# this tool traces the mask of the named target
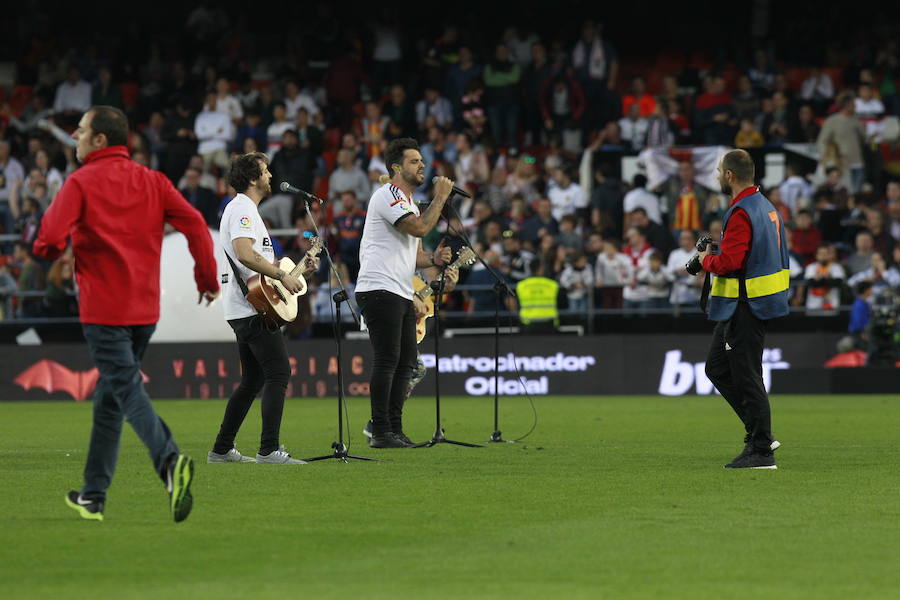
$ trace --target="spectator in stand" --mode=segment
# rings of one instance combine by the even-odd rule
[[[313,183],[316,158],[309,149],[301,146],[296,131],[292,129],[287,129],[282,136],[282,147],[276,154],[268,168],[272,174],[273,188],[277,188],[281,182],[288,182],[302,190],[310,190],[314,189]],[[294,222],[293,215],[296,203],[293,196],[280,193],[276,193],[267,200],[263,201],[259,207],[260,216],[267,220],[276,228],[288,228]]]
[[[403,55],[401,43],[401,35],[396,16],[391,10],[385,7],[381,9],[381,13],[370,26],[374,40],[372,51],[372,60],[374,64],[374,79],[376,83],[376,90],[380,93],[388,86],[397,82],[401,79],[401,62]]]
[[[99,68],[97,82],[92,90],[91,99],[91,106],[97,106],[104,105],[119,108],[123,108],[123,103],[121,90],[120,86],[113,83],[110,69],[106,66]]]
[[[805,104],[799,107],[797,118],[793,120],[789,135],[789,141],[794,143],[815,144],[821,131],[815,120],[815,116],[810,105]]]
[[[642,76],[637,76],[632,80],[631,91],[622,98],[622,116],[626,117],[630,115],[630,107],[634,104],[638,104],[640,117],[648,117],[655,112],[656,104],[656,99],[651,95],[646,92],[646,85]]]
[[[698,230],[702,228],[701,215],[705,213],[712,194],[709,189],[695,182],[695,172],[692,162],[684,161],[679,163],[677,175],[670,178],[660,187],[661,195],[663,201],[661,205],[667,215],[669,226],[673,230],[687,229]]]
[[[830,76],[819,67],[813,67],[808,78],[803,81],[800,92],[800,98],[805,101],[809,102],[816,113],[820,115],[825,114],[826,110],[831,104],[834,97],[834,86]]]
[[[435,126],[430,128],[427,133],[427,141],[421,147],[420,152],[425,162],[426,167],[425,178],[425,186],[430,186],[438,163],[449,165],[455,164],[457,159],[457,152],[455,144],[447,139],[447,136],[441,128]]]
[[[366,153],[369,158],[380,155],[381,142],[384,140],[388,130],[389,118],[381,114],[381,109],[378,103],[372,101],[365,103],[365,111],[364,116],[356,123],[356,133],[364,145]]]
[[[895,249],[900,247],[900,182],[892,181],[886,185],[886,200],[888,215],[888,222],[886,229],[893,239]]]
[[[519,65],[523,69],[530,65],[532,58],[531,52],[534,44],[539,42],[539,37],[534,33],[514,26],[507,28],[504,32],[502,39],[509,49],[511,60]]]
[[[16,242],[14,246],[13,258],[14,264],[19,273],[17,281],[18,290],[22,292],[43,291],[46,286],[44,270],[40,263],[34,260],[30,246],[23,242]],[[20,298],[16,314],[17,318],[38,318],[43,316],[43,299],[39,297],[30,297],[26,298]]]
[[[840,305],[840,291],[846,277],[844,269],[836,260],[836,249],[830,245],[823,245],[816,249],[816,261],[807,265],[804,274],[806,293],[806,309],[812,313],[822,314],[837,310]]]
[[[241,153],[247,153],[242,151],[246,139],[254,139],[257,149],[268,149],[267,138],[267,128],[262,125],[261,116],[255,108],[249,108],[246,113],[246,117],[243,123],[238,125],[234,143],[232,148]]]
[[[623,205],[624,187],[621,181],[615,176],[611,163],[603,161],[594,171],[594,180],[590,196],[591,224],[606,237],[612,237],[616,239],[622,239],[624,216]]]
[[[447,71],[444,88],[445,97],[452,103],[454,114],[453,122],[457,128],[462,127],[462,98],[466,92],[469,83],[473,78],[482,78],[482,65],[475,63],[475,57],[470,46],[462,45],[459,49],[459,59],[457,63],[450,66]]]
[[[647,128],[645,140],[643,145],[648,148],[666,148],[675,144],[676,138],[676,124],[668,117],[668,101],[661,99],[654,106],[654,111],[647,120]]]
[[[416,121],[414,108],[408,100],[405,88],[402,85],[396,84],[390,87],[388,102],[384,105],[383,110],[385,115],[389,120],[387,136],[388,139],[393,139],[401,137],[410,137],[416,135]]]
[[[874,241],[871,232],[864,230],[856,233],[854,251],[844,262],[847,273],[851,276],[868,269],[872,266],[872,257],[874,253]]]
[[[637,228],[644,233],[649,244],[664,256],[668,255],[674,245],[673,238],[670,231],[665,227],[649,219],[647,212],[643,206],[636,206],[628,215],[628,222],[625,228]]]
[[[283,135],[285,131],[293,128],[294,124],[288,120],[286,108],[283,103],[278,102],[273,105],[273,122],[268,126],[266,134],[267,140],[267,153],[270,158],[274,158],[275,154],[281,148]]]
[[[41,148],[34,153],[34,166],[32,171],[37,170],[44,179],[48,189],[49,195],[49,201],[51,202],[63,184],[64,180],[63,174],[55,167],[51,165],[49,154],[45,149]],[[28,178],[25,179],[25,186],[29,183]],[[46,209],[47,205],[42,207]]]
[[[259,104],[260,91],[253,86],[249,73],[242,73],[238,78],[239,86],[234,95],[240,104],[246,116],[250,110],[254,110],[259,115],[262,123],[262,116]],[[269,124],[265,123],[264,128]]]
[[[202,173],[199,184],[203,187],[213,190],[217,190],[217,178],[211,174],[203,171],[203,157],[199,153],[190,158],[187,168],[184,172],[185,175],[188,169],[195,169]],[[187,181],[186,176],[182,176],[177,183],[177,189],[184,189],[187,185]]]
[[[760,110],[760,99],[754,90],[752,82],[747,75],[741,75],[738,80],[737,91],[733,98],[733,102],[739,119],[743,119],[747,118],[752,120],[756,117]]]
[[[455,139],[457,157],[454,167],[456,177],[455,184],[465,190],[469,185],[481,186],[487,183],[490,172],[490,167],[484,151],[480,146],[473,147],[472,141],[467,133],[459,133]]]
[[[587,100],[587,112],[584,124],[585,133],[601,129],[609,120],[613,120],[621,113],[615,95],[619,65],[616,51],[602,36],[602,25],[589,20],[583,24],[580,40],[575,44],[572,53],[572,63],[576,77],[582,85]]]
[[[177,102],[174,113],[165,120],[162,136],[162,140],[166,145],[166,155],[164,171],[167,177],[174,182],[178,180],[184,172],[192,155],[197,152],[197,138],[194,130],[195,118],[191,111],[189,102],[185,99],[181,99]]]
[[[864,280],[857,283],[853,287],[855,294],[855,298],[851,308],[850,320],[848,325],[849,343],[839,342],[839,350],[843,345],[849,349],[860,349],[864,350],[868,348],[868,341],[867,328],[871,315],[871,299],[873,295],[873,282]]]
[[[885,227],[884,218],[884,214],[876,208],[870,208],[865,211],[866,225],[868,231],[872,234],[874,251],[881,253],[885,257],[891,256],[895,241]]]
[[[765,142],[763,136],[757,128],[751,118],[745,117],[740,120],[740,128],[735,137],[734,142],[734,147],[743,149],[752,148],[757,148],[763,146]]]
[[[606,309],[618,309],[623,307],[623,288],[630,283],[634,272],[634,267],[630,258],[625,254],[619,251],[619,245],[617,241],[612,239],[603,239],[603,252],[596,257],[594,282],[598,292],[595,297],[599,299],[599,307]]]
[[[809,210],[801,209],[796,214],[791,237],[791,251],[797,255],[803,266],[810,264],[814,259],[818,249],[822,244],[822,234],[814,224],[812,214]]]
[[[593,270],[589,264],[585,255],[578,251],[572,257],[571,262],[567,263],[560,276],[560,286],[565,290],[568,303],[569,310],[583,312],[587,310],[594,284]]]
[[[646,267],[639,270],[636,276],[637,283],[645,287],[645,293],[646,297],[643,306],[652,309],[661,309],[669,307],[670,286],[674,280],[674,275],[663,266],[663,256],[659,251],[655,250],[649,254]]]
[[[762,130],[768,145],[780,145],[788,141],[789,133],[789,125],[790,111],[787,98],[782,92],[775,92],[772,97],[772,111],[763,118]]]
[[[700,144],[715,145],[728,145],[733,142],[738,123],[736,110],[732,102],[731,95],[725,91],[725,81],[721,76],[715,75],[706,79],[706,91],[697,97],[695,104],[695,136]]]
[[[507,148],[514,152],[517,146],[519,100],[520,100],[519,83],[521,76],[521,67],[510,60],[509,49],[504,43],[496,45],[493,60],[486,65],[484,71],[484,80],[486,88],[486,103],[488,107],[488,118],[493,138],[496,144]]]
[[[883,254],[875,251],[871,256],[871,265],[870,267],[855,274],[848,280],[848,284],[852,287],[864,281],[872,283],[874,295],[878,295],[887,289],[896,289],[900,288],[900,270],[895,266],[889,266]]]
[[[338,238],[338,252],[342,263],[346,265],[349,271],[351,281],[355,281],[360,268],[359,257],[360,243],[366,216],[366,212],[359,207],[355,192],[351,188],[341,192],[339,196],[342,209],[335,217],[333,226]]]
[[[11,155],[11,146],[8,140],[0,139],[0,225],[4,233],[12,233],[14,229],[14,209],[9,206],[13,189],[23,181],[25,174],[23,166],[16,158]]]
[[[636,103],[631,103],[628,114],[619,120],[619,127],[622,137],[634,151],[640,151],[643,147],[646,138],[648,127],[648,120],[640,115],[640,106]]]
[[[424,129],[426,125],[426,119],[430,116],[434,118],[437,126],[443,129],[450,127],[453,122],[453,109],[452,105],[448,99],[440,95],[438,89],[434,87],[428,87],[425,90],[423,99],[416,104],[416,121],[420,130]]]
[[[580,130],[586,105],[584,93],[578,81],[567,71],[544,81],[539,94],[541,115],[542,115],[546,137],[562,136],[566,130]]]
[[[788,162],[786,168],[788,176],[784,182],[779,186],[781,201],[789,210],[791,215],[795,214],[802,208],[808,208],[811,204],[813,189],[811,185],[804,177],[799,174],[799,168],[794,162]]]
[[[765,50],[761,49],[757,49],[754,54],[754,65],[749,69],[747,74],[759,95],[767,95],[774,91],[776,72]]]
[[[550,188],[548,196],[553,208],[553,217],[557,220],[561,220],[563,216],[583,213],[587,205],[587,199],[581,186],[573,181],[571,174],[566,167],[556,170],[553,176],[556,185]]]
[[[855,104],[854,106],[856,117],[863,121],[878,119],[884,114],[885,110],[884,106],[880,99],[875,96],[872,85],[863,82],[858,89],[858,95],[855,99]]]
[[[559,233],[559,225],[557,220],[552,213],[552,204],[550,200],[546,198],[541,198],[536,202],[535,214],[526,220],[521,233],[523,240],[536,244],[540,238],[547,234],[554,236]]]
[[[216,166],[223,170],[229,167],[229,158],[226,150],[228,145],[234,137],[234,129],[231,121],[227,114],[217,111],[217,93],[209,92],[206,97],[206,103],[203,110],[195,117],[194,132],[198,143],[198,153],[204,157],[204,170],[209,171],[212,166]]]
[[[838,99],[837,103],[839,110],[827,118],[824,122],[817,141],[822,162],[828,165],[838,166],[844,172],[849,174],[849,191],[854,194],[860,191],[864,178],[865,170],[863,154],[863,142],[865,135],[863,128],[858,119],[854,118],[855,102],[852,94],[844,94]]]
[[[632,189],[624,196],[623,205],[624,214],[628,215],[639,207],[644,209],[646,217],[651,221],[657,224],[661,225],[663,221],[660,209],[660,198],[645,188],[648,181],[645,175],[640,173],[634,176]],[[628,223],[624,226],[627,230]]]
[[[687,273],[685,266],[696,252],[697,235],[694,231],[685,229],[680,232],[679,239],[679,247],[672,250],[668,257],[666,268],[673,278],[670,302],[673,306],[690,307],[698,306],[700,293],[704,278],[692,276]]]
[[[577,220],[574,215],[568,214],[562,217],[559,221],[559,232],[556,237],[557,244],[566,249],[569,254],[582,250],[583,244],[582,238],[577,227]]]
[[[14,318],[13,303],[13,295],[18,289],[16,280],[9,271],[8,257],[0,254],[0,321],[8,319]]]
[[[468,313],[493,311],[495,307],[495,294],[491,287],[495,282],[494,275],[486,269],[477,261],[466,279],[466,285],[480,286],[486,289],[466,291],[465,294],[468,298]],[[503,280],[510,282],[500,256],[496,251],[488,249],[484,253],[484,260],[495,274],[499,275]]]
[[[67,72],[67,79],[57,86],[53,109],[54,113],[58,116],[63,124],[71,126],[73,117],[77,121],[83,112],[91,108],[92,90],[91,85],[82,79],[79,69],[72,65]]]
[[[371,185],[365,173],[354,165],[354,157],[351,150],[342,149],[337,152],[337,168],[330,174],[328,197],[331,202],[340,201],[344,192],[351,191],[354,197],[353,207],[355,208],[358,198],[367,200],[371,192]],[[342,210],[341,206],[335,204],[334,209],[336,214]]]
[[[20,239],[27,244],[32,244],[36,238],[44,212],[42,208],[42,203],[49,204],[47,201],[47,188],[45,183],[39,182],[34,185],[33,195],[23,199],[21,203],[21,209],[17,217],[15,225],[16,232],[20,234]]]
[[[765,191],[764,194],[776,210],[783,223],[790,223],[793,219],[793,215],[788,207],[783,204],[781,190],[776,186]]]
[[[285,85],[285,95],[283,100],[286,111],[286,116],[289,121],[294,121],[300,108],[305,108],[311,117],[315,117],[321,111],[312,96],[305,91],[302,91],[299,85],[296,81],[290,80]]]
[[[535,259],[535,255],[531,252],[522,248],[519,234],[511,230],[503,231],[503,262],[507,269],[510,279],[516,283],[521,280],[532,276],[532,264]]]
[[[639,283],[636,278],[637,274],[649,264],[649,255],[655,251],[647,241],[645,233],[638,228],[632,227],[627,231],[626,236],[628,242],[623,251],[630,261],[632,269],[631,277],[623,291],[624,307],[630,310],[642,308],[647,298],[647,289],[645,285]]]
[[[484,99],[485,88],[483,80],[479,77],[475,77],[469,81],[466,93],[462,98],[462,116],[466,126],[467,131],[471,134],[474,140],[481,140],[484,131],[487,124],[487,120]]]
[[[525,144],[527,146],[544,143],[546,141],[543,134],[545,121],[543,92],[545,83],[552,78],[554,67],[548,59],[546,48],[543,43],[537,42],[531,48],[531,60],[528,66],[523,71],[521,88],[524,112]],[[582,113],[585,105],[582,101]]]
[[[537,173],[535,164],[536,160],[534,156],[526,154],[520,157],[516,164],[515,169],[508,176],[504,185],[503,194],[507,197],[511,199],[516,196],[521,196],[528,205],[533,202],[540,196],[538,188],[541,179]]]
[[[220,222],[219,207],[221,200],[212,189],[201,186],[201,179],[202,173],[199,169],[193,168],[188,168],[185,173],[185,185],[180,190],[182,194],[189,203],[200,212],[209,227],[217,231]]]
[[[219,78],[216,82],[216,100],[215,111],[226,114],[236,127],[244,117],[244,111],[240,102],[235,96],[231,94],[230,83],[226,78]]]
[[[59,257],[51,266],[47,275],[47,288],[45,300],[47,316],[54,318],[76,317],[79,313],[75,286],[73,264],[71,260],[65,257]]]

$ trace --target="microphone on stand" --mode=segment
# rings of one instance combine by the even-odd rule
[[[326,201],[318,197],[292,185],[287,182],[283,181],[279,187],[281,191],[285,193],[298,194],[302,195],[311,200],[314,200],[324,204]]]
[[[466,198],[470,198],[473,196],[466,191],[454,185],[452,188],[452,194],[456,194]],[[436,176],[432,180],[432,184],[436,184],[439,178],[440,177]]]

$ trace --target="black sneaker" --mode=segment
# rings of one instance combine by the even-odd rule
[[[755,469],[777,469],[773,453],[764,454],[756,452],[751,452],[737,458],[724,467],[729,468],[738,469],[742,468]]]
[[[78,512],[81,517],[85,519],[103,521],[103,517],[104,501],[88,500],[81,498],[80,493],[76,491],[69,491],[65,497],[65,501],[68,506]]]
[[[374,435],[369,441],[369,446],[372,448],[406,448],[410,445],[392,432],[386,432],[388,433]]]
[[[173,455],[168,459],[165,469],[165,477],[166,489],[170,496],[170,508],[172,516],[175,522],[180,522],[186,519],[192,510],[192,496],[190,489],[193,477],[193,462],[191,458],[183,454]]]
[[[416,445],[405,433],[401,432],[394,435],[404,442],[409,446],[414,446]]]
[[[741,453],[730,462],[733,463],[743,458],[747,455],[753,452],[753,447],[750,442],[750,434],[746,434],[744,438],[744,447]],[[781,443],[777,440],[773,440],[770,445],[770,450],[773,452],[781,446]]]
[[[368,438],[371,439],[373,436],[372,429],[373,431],[373,421],[370,419],[366,424],[363,430],[363,435]]]

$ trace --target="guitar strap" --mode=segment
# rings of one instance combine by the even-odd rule
[[[230,265],[235,278],[244,297],[247,297],[249,293],[248,287],[241,277],[237,268],[234,262],[227,252],[224,253]]]

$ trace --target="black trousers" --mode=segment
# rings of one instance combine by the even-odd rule
[[[381,290],[356,293],[356,299],[367,325],[374,355],[370,387],[371,409],[373,424],[373,434],[378,435],[388,432],[402,433],[402,413],[407,388],[416,367],[417,351],[415,328],[415,312],[413,302],[393,293]]]
[[[769,401],[762,377],[762,358],[767,322],[754,316],[746,302],[739,302],[731,319],[716,324],[706,364],[706,374],[741,420],[754,450],[763,453],[769,453],[773,438],[771,432],[771,414]]]
[[[279,448],[279,435],[286,390],[290,374],[290,367],[283,335],[279,329],[269,330],[260,316],[255,316],[227,321],[236,334],[242,371],[241,382],[229,399],[213,451],[222,455],[234,447],[234,440],[256,396],[262,391],[262,427],[259,451],[260,455],[266,455]]]

